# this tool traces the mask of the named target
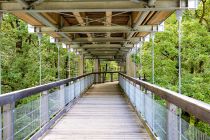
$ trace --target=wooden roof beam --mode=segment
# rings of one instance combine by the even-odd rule
[[[161,28],[161,26],[159,25],[143,25],[133,28],[128,27],[130,26],[66,26],[58,30],[55,30],[55,27],[40,27],[40,32],[51,33],[49,32],[66,33],[99,33],[105,33],[109,32],[114,33],[126,33],[133,32],[131,33],[140,32],[158,32]],[[126,39],[128,40],[132,37],[130,37]],[[92,42],[92,37],[91,40]]]
[[[146,12],[142,12],[140,16],[139,15],[137,21],[131,26],[135,29],[136,28],[143,23],[144,20],[149,13],[149,11],[144,11]],[[131,37],[132,39],[132,37],[135,33],[136,32],[131,32],[127,34],[127,38],[126,38],[128,41]],[[123,44],[125,45],[128,43],[126,42]]]
[[[92,38],[92,42],[126,42],[126,41],[135,43],[141,41],[141,38],[137,37],[133,37],[129,40],[127,40],[122,37],[108,37],[110,38],[102,37],[95,37],[97,38]],[[91,43],[88,38],[75,38],[70,42],[75,43]],[[64,38],[63,38],[58,39],[62,42],[66,42],[66,43],[69,41]]]
[[[112,22],[112,11],[106,11],[106,26],[111,26]],[[107,34],[107,38],[108,38],[112,35],[111,34],[109,31]],[[110,43],[109,41],[108,43]]]
[[[86,26],[86,24],[79,12],[73,12],[73,14],[77,20],[80,25],[84,27]],[[92,41],[92,37],[90,33],[87,33],[87,37],[88,37],[90,41]]]
[[[92,44],[78,45],[73,45],[72,43],[71,48],[76,49],[81,49],[96,48],[131,48],[134,46],[131,44],[126,45],[128,46],[124,46],[120,44]]]
[[[58,27],[45,18],[44,16],[39,13],[31,12],[33,13],[29,12],[28,13],[37,20],[41,22],[43,24],[55,30],[58,30]],[[23,8],[26,6],[30,6],[23,0],[16,0],[22,7]],[[60,35],[70,41],[71,41],[71,37],[70,39],[65,33],[57,33]]]

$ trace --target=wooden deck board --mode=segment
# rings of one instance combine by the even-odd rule
[[[150,139],[149,135],[148,135],[146,130],[143,125],[139,120],[136,114],[133,109],[128,103],[120,92],[120,91],[116,82],[111,82],[113,83],[108,83],[95,85],[91,87],[85,95],[64,115],[54,127],[50,129],[42,139],[45,140],[66,140],[70,139],[77,140],[106,140],[104,139],[113,140],[146,140]]]

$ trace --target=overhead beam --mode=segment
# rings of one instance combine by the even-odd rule
[[[62,28],[57,31],[53,28],[49,27],[40,27],[40,32],[50,33],[51,32],[69,33],[108,33],[106,32],[115,33],[119,33],[136,32],[158,32],[161,27],[160,25],[141,25],[143,26],[138,26],[134,28],[130,28],[129,26],[84,26],[86,27],[78,26],[67,26]]]
[[[137,4],[130,1],[120,0],[122,1],[110,0],[109,2],[105,1],[86,1],[88,2],[82,1],[84,2],[78,1],[55,1],[57,2],[49,1],[45,1],[37,5],[33,5],[33,9],[24,9],[19,3],[11,1],[9,2],[2,2],[1,4],[1,8],[0,10],[7,11],[16,12],[20,11],[41,12],[104,12],[109,10],[112,11],[119,11],[117,12],[124,11],[163,11],[163,10],[167,11],[167,10],[171,11],[179,9],[187,9],[192,7],[188,7],[188,1],[182,0],[180,3],[180,0],[159,0],[155,2],[155,7],[145,7],[148,3],[144,1],[139,1],[139,3]]]
[[[83,50],[95,51],[93,50],[102,51],[112,51],[113,50],[118,51],[122,50],[120,51],[126,51],[130,50],[130,48],[126,48],[122,47],[124,48],[88,48]]]
[[[106,26],[111,26],[112,22],[112,11],[106,11]],[[112,35],[110,34],[112,33],[108,32],[106,37],[108,38]],[[110,43],[109,41],[108,43]]]
[[[126,41],[135,43],[141,41],[141,38],[139,37],[134,37],[129,40],[125,39],[122,37],[106,37],[108,38],[104,37],[99,37],[97,38],[92,38],[92,41],[89,40],[89,38],[78,38],[72,39],[72,41],[70,42],[75,43],[85,43],[100,42],[126,42]],[[60,38],[59,40],[63,42],[67,42],[69,41],[64,38]]]
[[[93,54],[114,54],[118,51],[112,51],[114,50],[106,51],[108,50],[102,52],[100,51],[89,51]]]
[[[54,30],[58,30],[58,27],[57,26],[53,24],[39,13],[32,12],[31,14],[29,11],[29,14],[39,21],[46,26],[48,26]],[[26,8],[30,6],[23,0],[16,0],[18,3],[22,8]],[[69,37],[64,33],[57,33],[59,34],[63,37],[67,39],[69,41],[71,41],[71,38]]]
[[[98,56],[116,56],[116,52],[104,53],[96,53],[92,52],[91,54],[85,51],[86,52],[82,51],[79,53],[85,55]],[[117,55],[121,56],[125,54],[126,53],[118,53]]]
[[[141,26],[141,24],[149,13],[149,11],[144,11],[146,12],[142,12],[142,13],[137,20],[132,26],[134,29],[138,27],[140,24]],[[132,38],[132,37],[135,33],[136,32],[131,32],[127,34],[127,40],[131,40],[129,39]],[[123,44],[125,45],[128,43],[126,42]]]
[[[71,45],[71,48],[75,49],[79,49],[82,48],[80,49],[84,48],[82,49],[93,48],[131,48],[134,46],[131,44],[126,45],[128,46],[124,46],[120,44],[87,44],[85,45]]]
[[[32,16],[39,21],[45,25],[49,27],[47,28],[50,28],[54,30],[58,30],[58,27],[57,26],[53,24],[40,14],[38,13],[30,13],[31,17]],[[57,32],[58,34],[65,38],[69,41],[71,41],[71,38],[64,33],[62,32]]]
[[[86,27],[86,24],[79,12],[73,12],[73,14],[77,20],[80,25],[84,27],[85,25]],[[89,40],[91,41],[92,39],[92,37],[90,33],[87,33],[88,39]]]

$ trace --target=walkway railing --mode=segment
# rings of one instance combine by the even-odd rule
[[[116,71],[112,72],[94,72],[95,76],[95,83],[102,83],[109,82],[118,81],[118,76],[119,72],[114,72]]]
[[[120,85],[128,97],[138,113],[139,113],[146,123],[146,124],[150,129],[159,139],[164,140],[210,140],[210,136],[208,136],[202,132],[198,130],[195,126],[190,125],[189,123],[182,119],[178,116],[177,107],[178,107],[192,115],[194,115],[197,119],[201,120],[210,124],[210,105],[200,101],[194,99],[163,88],[157,86],[140,80],[135,79],[124,74],[120,73],[119,80]],[[160,97],[166,101],[167,105],[162,105],[151,95],[153,94]]]
[[[165,140],[165,139],[174,140],[178,139],[191,140],[210,140],[210,137],[200,131],[179,117],[176,111],[178,107],[199,119],[210,124],[210,105],[183,95],[178,94],[169,90],[159,87],[143,81],[138,80],[118,72],[99,72],[97,73],[92,73],[74,78],[62,80],[55,82],[5,94],[0,96],[0,105],[1,109],[0,114],[0,139],[7,140],[32,139],[36,139],[45,133],[55,122],[55,121],[61,117],[81,94],[85,92],[93,83],[109,81],[119,78],[119,82],[124,91],[127,95],[138,113],[139,113],[153,133],[159,138]],[[167,107],[161,104],[153,98],[152,93],[160,97],[167,102]],[[25,104],[21,104],[17,106],[17,102],[21,102],[24,99],[28,97],[34,101],[29,101]],[[102,80],[102,75],[106,79]]]
[[[10,93],[4,94],[0,96],[0,107],[3,109],[0,112],[0,139],[7,140],[13,140],[32,139],[36,139],[42,135],[49,127],[53,125],[60,116],[65,113],[69,106],[83,93],[94,83],[94,74],[90,73],[85,75],[70,79],[60,80],[60,81],[47,84]],[[34,100],[18,106],[16,106],[16,103],[29,96]]]

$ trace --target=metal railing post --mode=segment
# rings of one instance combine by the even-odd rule
[[[145,88],[141,91],[145,90],[145,94],[143,91],[143,95],[144,99],[143,99],[144,101],[143,105],[144,105],[143,109],[143,113],[144,117],[146,117],[146,113],[145,115],[146,109],[146,105],[145,98],[147,91]]]
[[[77,98],[76,97],[76,81],[77,80],[73,81],[74,94],[74,98],[73,99]]]
[[[113,82],[113,73],[111,73],[111,82]]]
[[[80,79],[79,80],[80,92],[79,94],[81,95],[82,91],[82,78]]]
[[[96,74],[94,74],[94,82],[96,85]]]
[[[7,104],[3,106],[3,129],[4,127],[3,132],[3,140],[14,140],[14,125],[15,127],[14,122],[15,124],[14,119],[14,115],[15,103],[11,103],[13,104]]]
[[[167,107],[169,111],[167,113],[167,124],[166,122],[167,127],[166,125],[167,131],[167,140],[172,140],[170,139],[177,140],[179,139],[178,129],[179,127],[178,125],[178,121],[179,121],[178,117],[179,116],[173,115],[177,113],[176,110],[177,112],[177,107],[175,105],[168,102],[167,103]]]
[[[61,110],[65,105],[65,96],[64,85],[61,85],[60,88],[60,92],[59,90],[60,94],[60,104]]]
[[[43,125],[49,121],[49,113],[48,115],[49,111],[48,108],[49,110],[48,99],[48,91],[45,91],[41,93],[41,98],[40,103],[41,101],[40,106],[40,116],[41,114],[40,120],[40,124]]]

